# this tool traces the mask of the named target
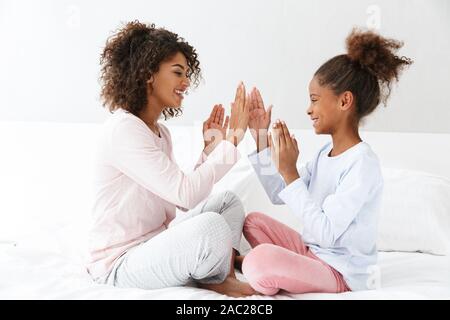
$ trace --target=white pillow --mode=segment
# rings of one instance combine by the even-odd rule
[[[450,179],[416,171],[383,168],[384,184],[383,200],[380,215],[377,246],[380,251],[416,251],[442,255],[450,254]]]

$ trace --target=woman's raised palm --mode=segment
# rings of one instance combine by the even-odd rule
[[[203,124],[203,135],[205,146],[205,151],[208,155],[226,136],[229,123],[229,116],[226,117],[224,122],[224,108],[220,105],[215,105],[209,117]]]
[[[250,106],[249,124],[248,125],[252,135],[252,136],[256,142],[258,134],[263,135],[261,134],[266,134],[269,127],[271,121],[271,117],[272,105],[265,109],[263,100],[259,91],[257,88],[254,88],[250,95],[252,102]],[[262,132],[259,130],[263,130]]]

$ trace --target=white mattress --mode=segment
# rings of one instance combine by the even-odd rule
[[[0,245],[0,298],[5,299],[190,299],[194,300],[205,299],[233,299],[226,296],[192,286],[168,288],[157,290],[122,289],[104,285],[95,284],[84,269],[82,264],[70,257],[54,252],[28,247],[5,245]],[[396,299],[450,299],[450,256],[438,256],[420,253],[380,252],[379,263],[381,278],[381,285],[380,289],[339,294],[292,294],[282,293],[273,297],[253,296],[247,299]],[[237,274],[241,279],[243,275]]]

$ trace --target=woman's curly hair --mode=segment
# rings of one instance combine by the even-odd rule
[[[160,64],[180,52],[186,57],[188,68],[188,76],[194,87],[198,86],[201,75],[200,63],[195,49],[187,42],[176,34],[162,28],[156,28],[154,24],[143,24],[136,20],[128,23],[109,38],[103,51],[100,62],[101,67],[101,75],[100,79],[102,83],[101,94],[103,101],[103,106],[108,106],[111,113],[119,107],[137,116],[147,105],[147,82],[159,69]],[[168,106],[162,111],[165,119],[180,115],[182,110]]]

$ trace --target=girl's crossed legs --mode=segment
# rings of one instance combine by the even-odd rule
[[[242,262],[242,271],[249,283],[256,291],[268,295],[276,295],[280,289],[293,293],[306,293],[311,292],[334,293],[344,292],[349,290],[341,274],[312,253],[302,240],[299,233],[278,221],[258,212],[248,214],[244,224],[244,235],[253,249],[246,255]]]

